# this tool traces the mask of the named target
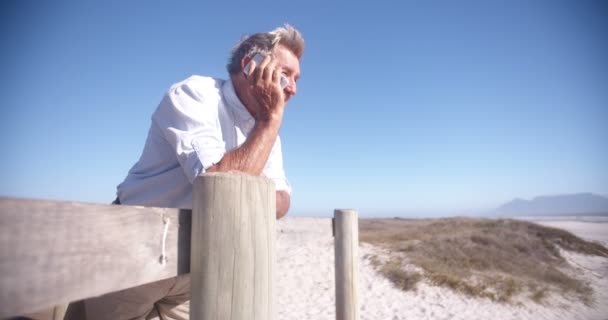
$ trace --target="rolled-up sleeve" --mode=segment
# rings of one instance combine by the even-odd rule
[[[187,80],[173,86],[166,94],[152,117],[153,122],[163,134],[164,137],[175,153],[178,161],[191,184],[196,177],[221,160],[226,151],[226,145],[223,139],[218,114],[218,107],[221,97],[220,88],[221,84],[209,78],[197,81],[207,81],[211,83],[199,84],[195,86],[191,82],[196,80]],[[194,88],[205,88],[204,93],[199,90]]]
[[[277,138],[274,145],[268,160],[265,166],[263,171],[264,175],[272,180],[275,184],[276,190],[280,190],[285,191],[291,195],[292,189],[286,177],[283,162],[282,150],[280,137]]]

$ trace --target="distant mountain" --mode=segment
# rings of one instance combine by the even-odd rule
[[[598,195],[590,193],[581,193],[577,194],[546,196],[540,196],[530,200],[521,199],[517,198],[509,202],[502,205],[491,213],[498,215],[516,216],[529,215],[567,215],[598,214],[604,213],[608,215],[608,198]]]

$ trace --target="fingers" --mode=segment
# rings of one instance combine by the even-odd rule
[[[269,61],[265,66],[263,70],[263,80],[268,83],[272,83],[273,81],[274,75],[276,72],[276,61],[273,59],[269,59]]]
[[[265,74],[267,71],[267,67],[271,60],[271,56],[265,56],[258,67],[256,67],[253,74],[254,74],[254,78],[255,82],[259,82],[261,79],[263,82],[266,77]]]
[[[280,105],[284,106],[285,98],[285,94],[280,84],[280,80],[282,68],[278,67],[278,61],[269,55],[264,57],[260,62],[258,59],[259,65],[253,67],[248,80],[249,84],[253,91],[254,95],[260,104],[268,107],[264,108],[274,109],[270,106]]]
[[[263,58],[261,55],[257,54],[256,53],[253,57],[249,57],[249,58],[245,66],[243,71],[246,76],[246,78],[250,78],[250,77],[253,72],[259,65],[262,62]]]
[[[269,63],[270,64],[266,67],[265,74],[265,81],[269,82],[270,83],[277,83],[277,79],[278,69],[276,66],[277,62],[274,60]]]
[[[258,83],[261,81],[269,83],[279,83],[280,75],[280,70],[276,67],[277,63],[276,60],[272,59],[271,56],[265,56],[258,66],[254,60],[251,61],[252,66],[250,68],[250,73],[253,77],[254,82]]]
[[[273,70],[270,81],[273,83],[279,83],[279,80],[281,72],[280,68],[276,68],[276,63],[274,67],[273,65]]]
[[[249,63],[245,66],[246,70],[245,74],[246,76],[251,75],[254,70],[255,70],[257,66],[257,62],[256,64],[255,60],[251,59]]]

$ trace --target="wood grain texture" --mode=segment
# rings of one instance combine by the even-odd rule
[[[211,173],[198,177],[195,181],[193,200],[191,269],[191,288],[190,315],[192,319],[211,320],[270,320],[274,319],[273,290],[273,268],[274,262],[276,198],[274,183],[270,179],[246,175],[219,173]]]
[[[345,209],[335,209],[334,214],[335,244],[335,267],[336,299],[336,320],[359,320],[359,288],[358,290],[359,266],[358,247],[359,243],[358,232],[358,215],[355,210]]]
[[[41,310],[48,307],[124,289],[160,280],[189,272],[190,256],[190,210],[109,205],[69,202],[0,198],[0,318]],[[166,242],[167,264],[160,264],[160,256],[162,251],[163,217],[170,221]]]

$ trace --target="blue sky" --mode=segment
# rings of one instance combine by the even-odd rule
[[[357,208],[363,216],[454,215],[472,213],[493,208],[515,197],[529,198],[539,195],[581,192],[608,193],[608,6],[604,1],[451,1],[297,2],[229,1],[193,2],[106,1],[95,4],[78,2],[2,1],[0,15],[2,74],[0,88],[3,99],[0,116],[0,142],[3,150],[0,171],[0,196],[9,196],[107,203],[115,197],[115,188],[140,155],[154,109],[170,85],[193,74],[227,78],[225,67],[230,49],[242,35],[271,30],[287,22],[301,30],[307,42],[297,96],[289,102],[281,132],[286,170],[294,190],[290,214],[301,216],[330,216],[334,208]]]

